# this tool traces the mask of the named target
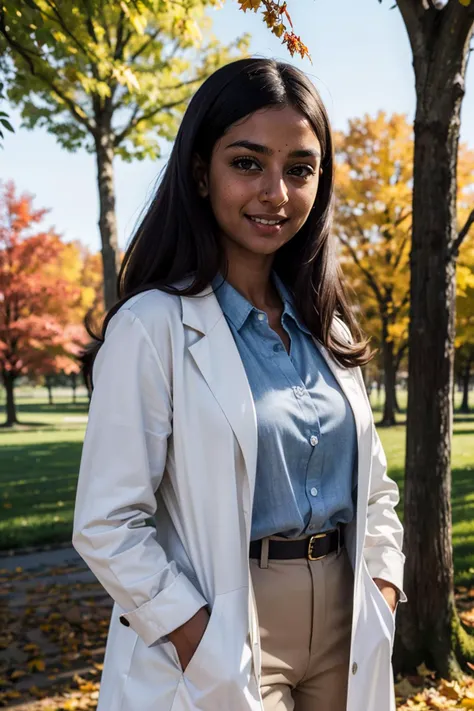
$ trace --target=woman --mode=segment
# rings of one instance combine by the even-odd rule
[[[221,68],[201,86],[188,107],[155,198],[126,253],[119,280],[120,301],[106,317],[103,341],[93,367],[93,392],[79,478],[74,525],[73,544],[114,600],[98,711],[388,711],[394,707],[391,661],[395,608],[402,591],[402,528],[394,510],[399,490],[388,476],[359,367],[371,357],[346,300],[331,229],[334,166],[331,134],[327,114],[311,82],[296,68],[265,59],[246,59]]]

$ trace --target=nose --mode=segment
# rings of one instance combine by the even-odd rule
[[[262,186],[260,198],[260,203],[270,205],[274,207],[280,207],[288,202],[288,192],[286,184],[280,172],[271,174],[266,173]]]

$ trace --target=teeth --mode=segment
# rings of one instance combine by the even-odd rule
[[[258,223],[266,225],[275,225],[279,224],[283,221],[282,220],[274,221],[266,220],[261,218],[251,217],[250,218],[251,220]]]

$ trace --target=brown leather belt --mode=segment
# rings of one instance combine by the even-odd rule
[[[305,558],[309,560],[318,560],[335,551],[339,552],[344,543],[344,528],[338,527],[336,529],[310,536],[304,539],[296,540],[291,539],[285,540],[269,540],[268,559],[290,559]],[[250,558],[260,558],[261,554],[262,540],[250,542],[249,554]]]

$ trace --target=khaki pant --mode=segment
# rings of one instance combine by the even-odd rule
[[[353,572],[345,547],[339,554],[335,552],[316,562],[304,559],[284,560],[266,560],[268,548],[264,539],[261,560],[251,559],[251,570],[259,619],[262,654],[262,667],[261,688],[265,711],[346,711],[347,685],[350,649],[353,584]]]

